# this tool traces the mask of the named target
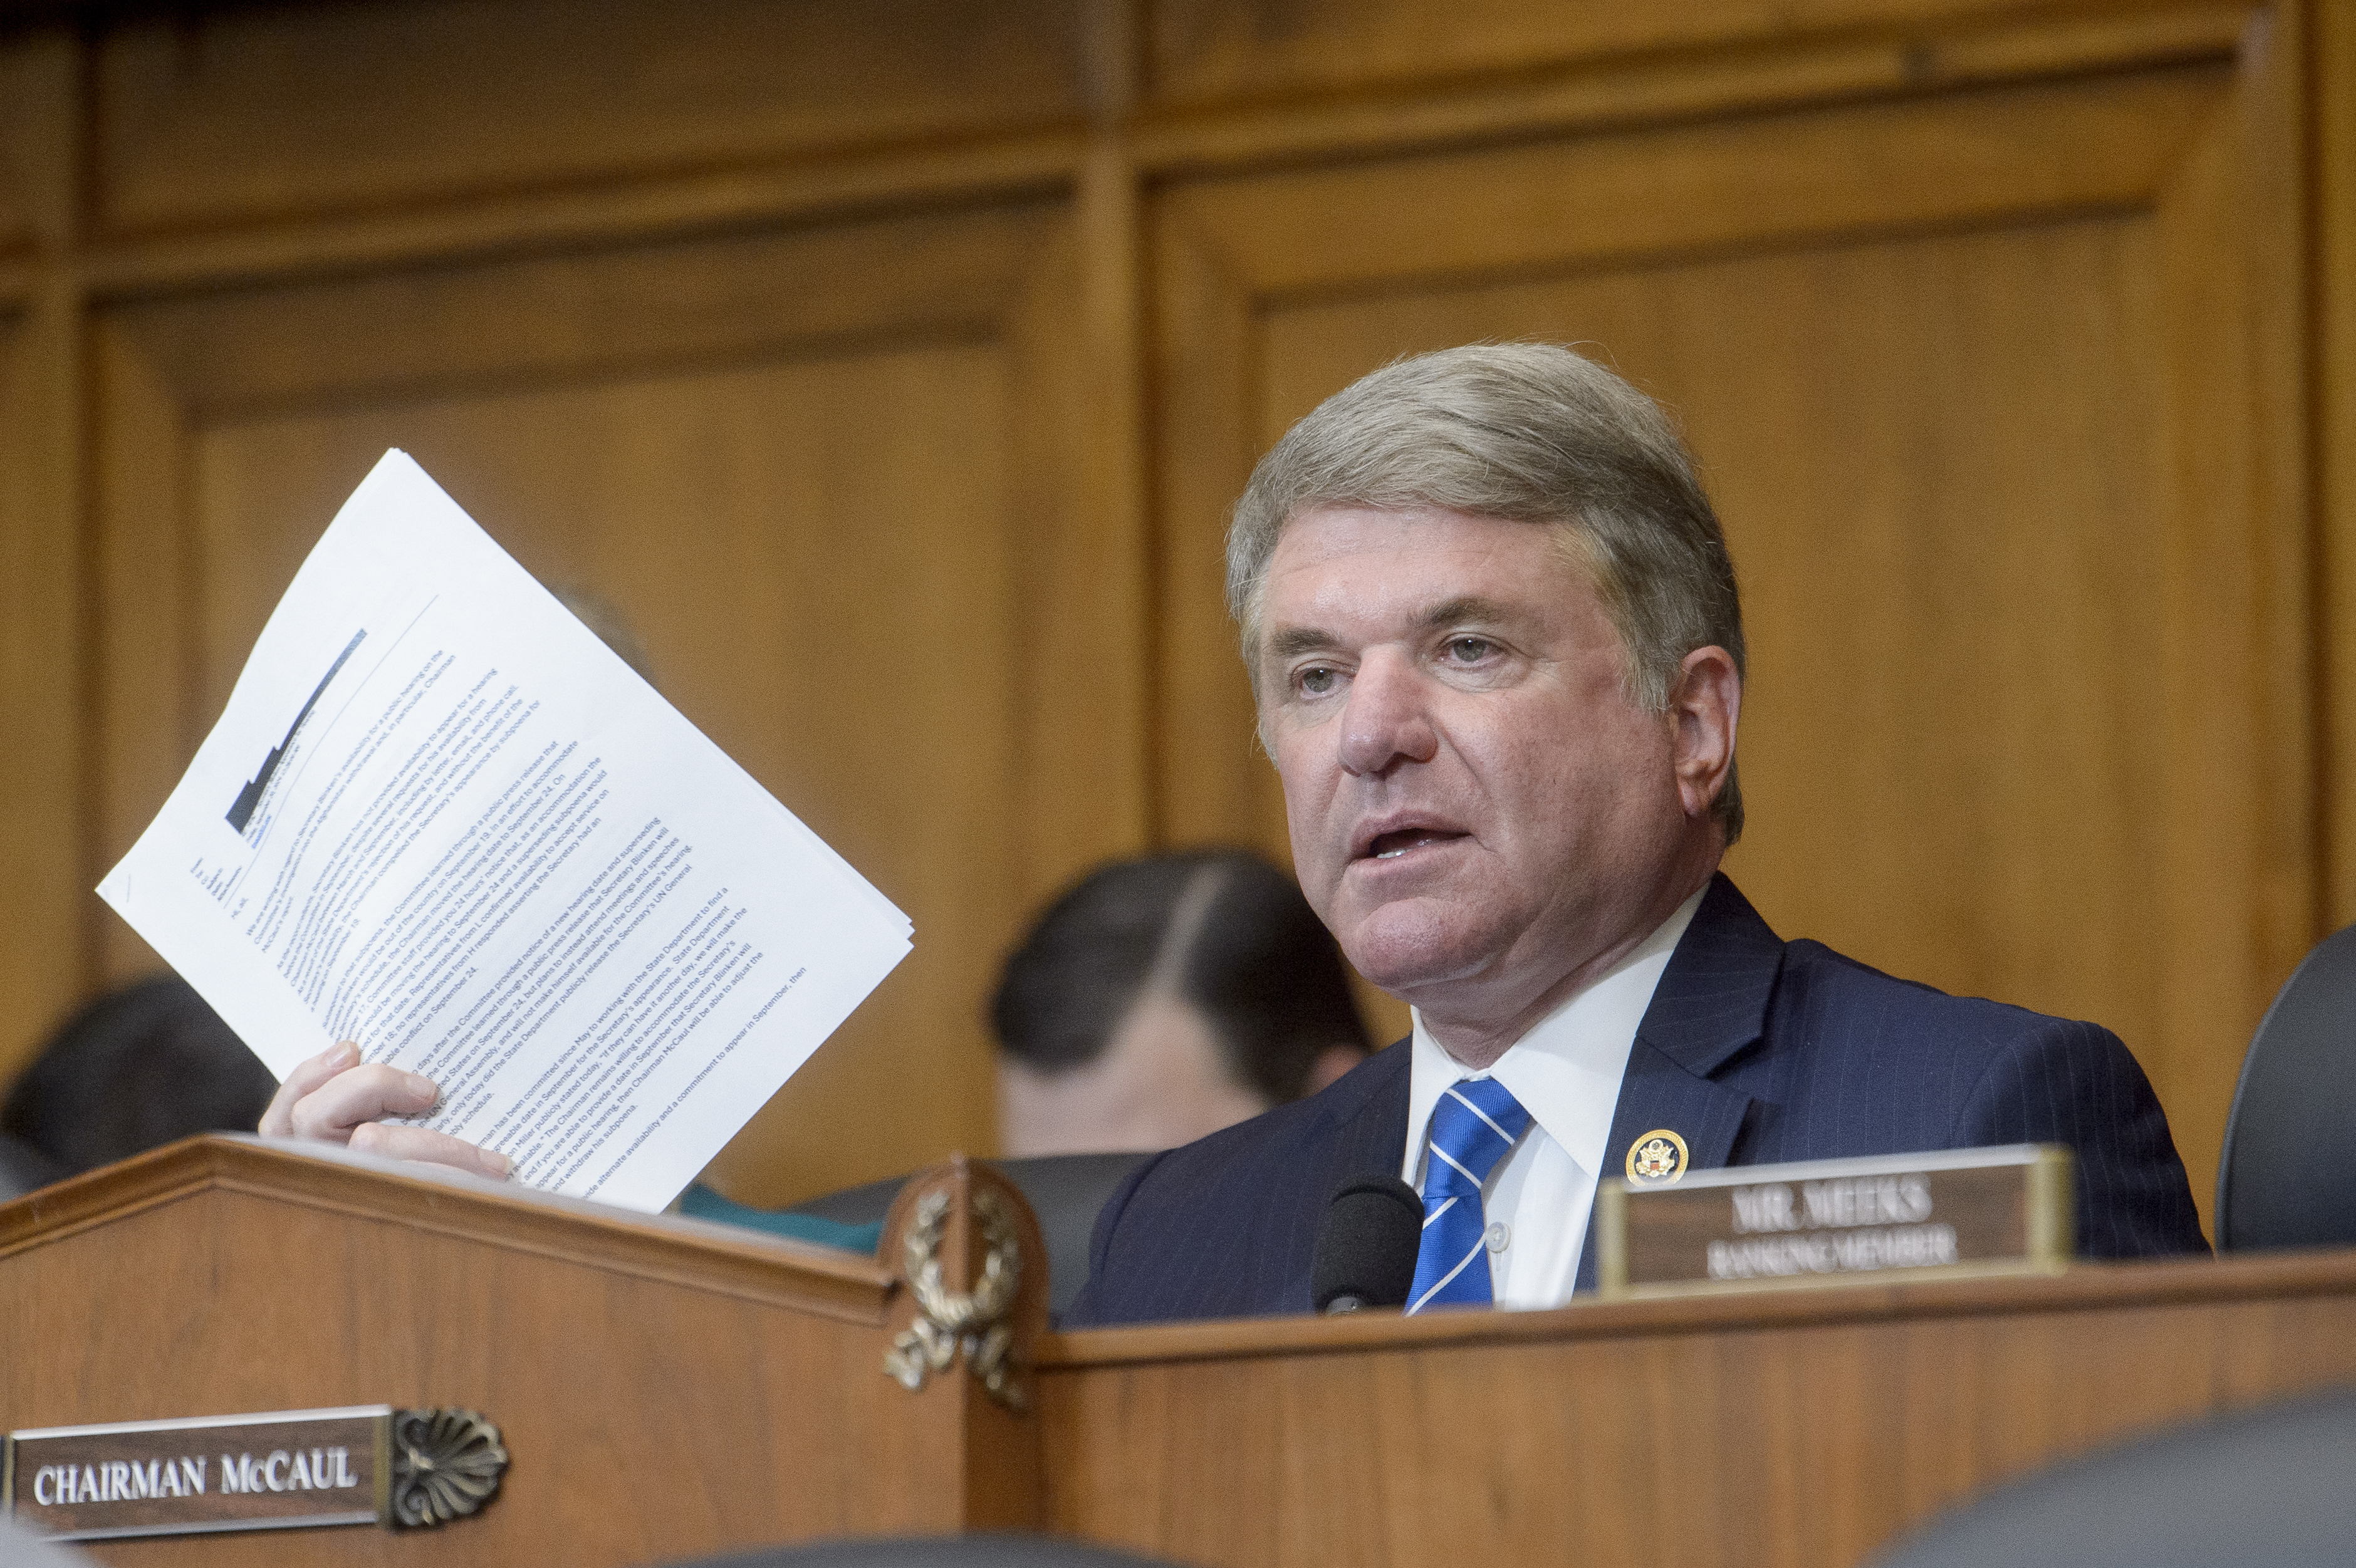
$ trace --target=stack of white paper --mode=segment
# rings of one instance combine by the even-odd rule
[[[655,692],[498,547],[403,453],[380,462],[316,545],[262,632],[220,720],[155,821],[98,891],[280,1075],[338,1039],[357,1040],[366,1058],[429,1075],[444,1093],[425,1125],[509,1154],[531,1185],[649,1211],[667,1203],[910,950],[911,924],[897,909]]]

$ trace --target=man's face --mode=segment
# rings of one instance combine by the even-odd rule
[[[1281,775],[1297,872],[1306,894],[1359,970],[1378,986],[1424,1008],[1495,1015],[1529,1006],[1573,972],[1646,934],[1687,890],[1660,905],[1694,839],[1674,767],[1675,721],[1628,700],[1622,644],[1586,572],[1566,558],[1550,528],[1440,510],[1397,512],[1337,507],[1306,509],[1287,526],[1271,558],[1262,603],[1258,671],[1263,735]]]

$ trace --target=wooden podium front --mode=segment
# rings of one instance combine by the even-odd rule
[[[413,1532],[365,1527],[90,1542],[110,1563],[639,1563],[818,1536],[1033,1525],[1205,1566],[1430,1564],[1475,1560],[1846,1564],[1993,1480],[2201,1413],[2356,1379],[2356,1253],[2078,1268],[2058,1277],[1859,1285],[1418,1319],[1270,1320],[1047,1335],[1041,1330],[1041,1265],[1023,1269],[1004,1307],[998,1392],[973,1374],[991,1360],[990,1256],[1043,1257],[1020,1197],[985,1167],[927,1173],[895,1207],[880,1263],[689,1221],[636,1217],[472,1179],[242,1139],[197,1139],[0,1208],[0,1426],[28,1427],[363,1403],[476,1407],[499,1424],[513,1459],[499,1496],[478,1516]],[[937,1368],[925,1355],[919,1311],[950,1323]]]
[[[430,1531],[345,1527],[87,1541],[91,1554],[122,1563],[617,1564],[651,1563],[793,1539],[1036,1523],[1035,1418],[1011,1412],[958,1367],[912,1392],[885,1375],[883,1359],[915,1314],[907,1286],[869,1258],[687,1219],[640,1216],[452,1173],[246,1137],[192,1139],[0,1206],[0,1430],[365,1404],[473,1408],[498,1425],[511,1459],[499,1493],[480,1513]],[[987,1191],[1011,1218],[1023,1255],[1042,1258],[1035,1228],[1012,1187],[977,1166],[969,1192],[936,1181],[960,1200]],[[1024,1279],[1007,1316],[1019,1360],[1044,1323],[1044,1264]],[[967,1272],[966,1202],[941,1239],[951,1286]],[[886,1225],[895,1253],[916,1198]]]

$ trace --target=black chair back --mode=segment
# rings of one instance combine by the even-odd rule
[[[61,1179],[69,1173],[66,1168],[24,1141],[5,1133],[0,1133],[0,1201],[5,1201]]]
[[[2356,1513],[2351,1513],[2351,1482],[2356,1476],[2356,1394],[2344,1391],[2203,1421],[2100,1455],[2066,1463],[2008,1484],[1943,1517],[1876,1559],[1875,1568],[2315,1568],[2349,1563],[2356,1552]]]
[[[1038,1220],[1048,1253],[1050,1319],[1060,1319],[1087,1278],[1089,1242],[1097,1216],[1116,1188],[1148,1156],[1140,1152],[1039,1157],[988,1162],[1018,1186]],[[905,1180],[905,1177],[849,1189],[798,1205],[787,1211],[848,1224],[870,1224],[883,1220]]]
[[[2356,925],[2327,937],[2307,955],[2269,1008],[2248,1048],[2224,1136],[2215,1205],[2215,1239],[2219,1251],[2356,1244]]]

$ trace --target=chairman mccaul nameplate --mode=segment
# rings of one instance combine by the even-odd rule
[[[1684,1172],[1669,1182],[1607,1180],[1598,1191],[1598,1285],[1606,1295],[1638,1295],[1834,1281],[1864,1275],[2047,1272],[2064,1266],[2072,1253],[2072,1159],[2066,1147],[2020,1146]]]
[[[24,1430],[8,1434],[0,1458],[0,1510],[38,1533],[61,1540],[380,1523],[398,1527],[434,1525],[476,1511],[495,1494],[509,1459],[498,1429],[473,1411],[401,1410],[377,1405]]]

